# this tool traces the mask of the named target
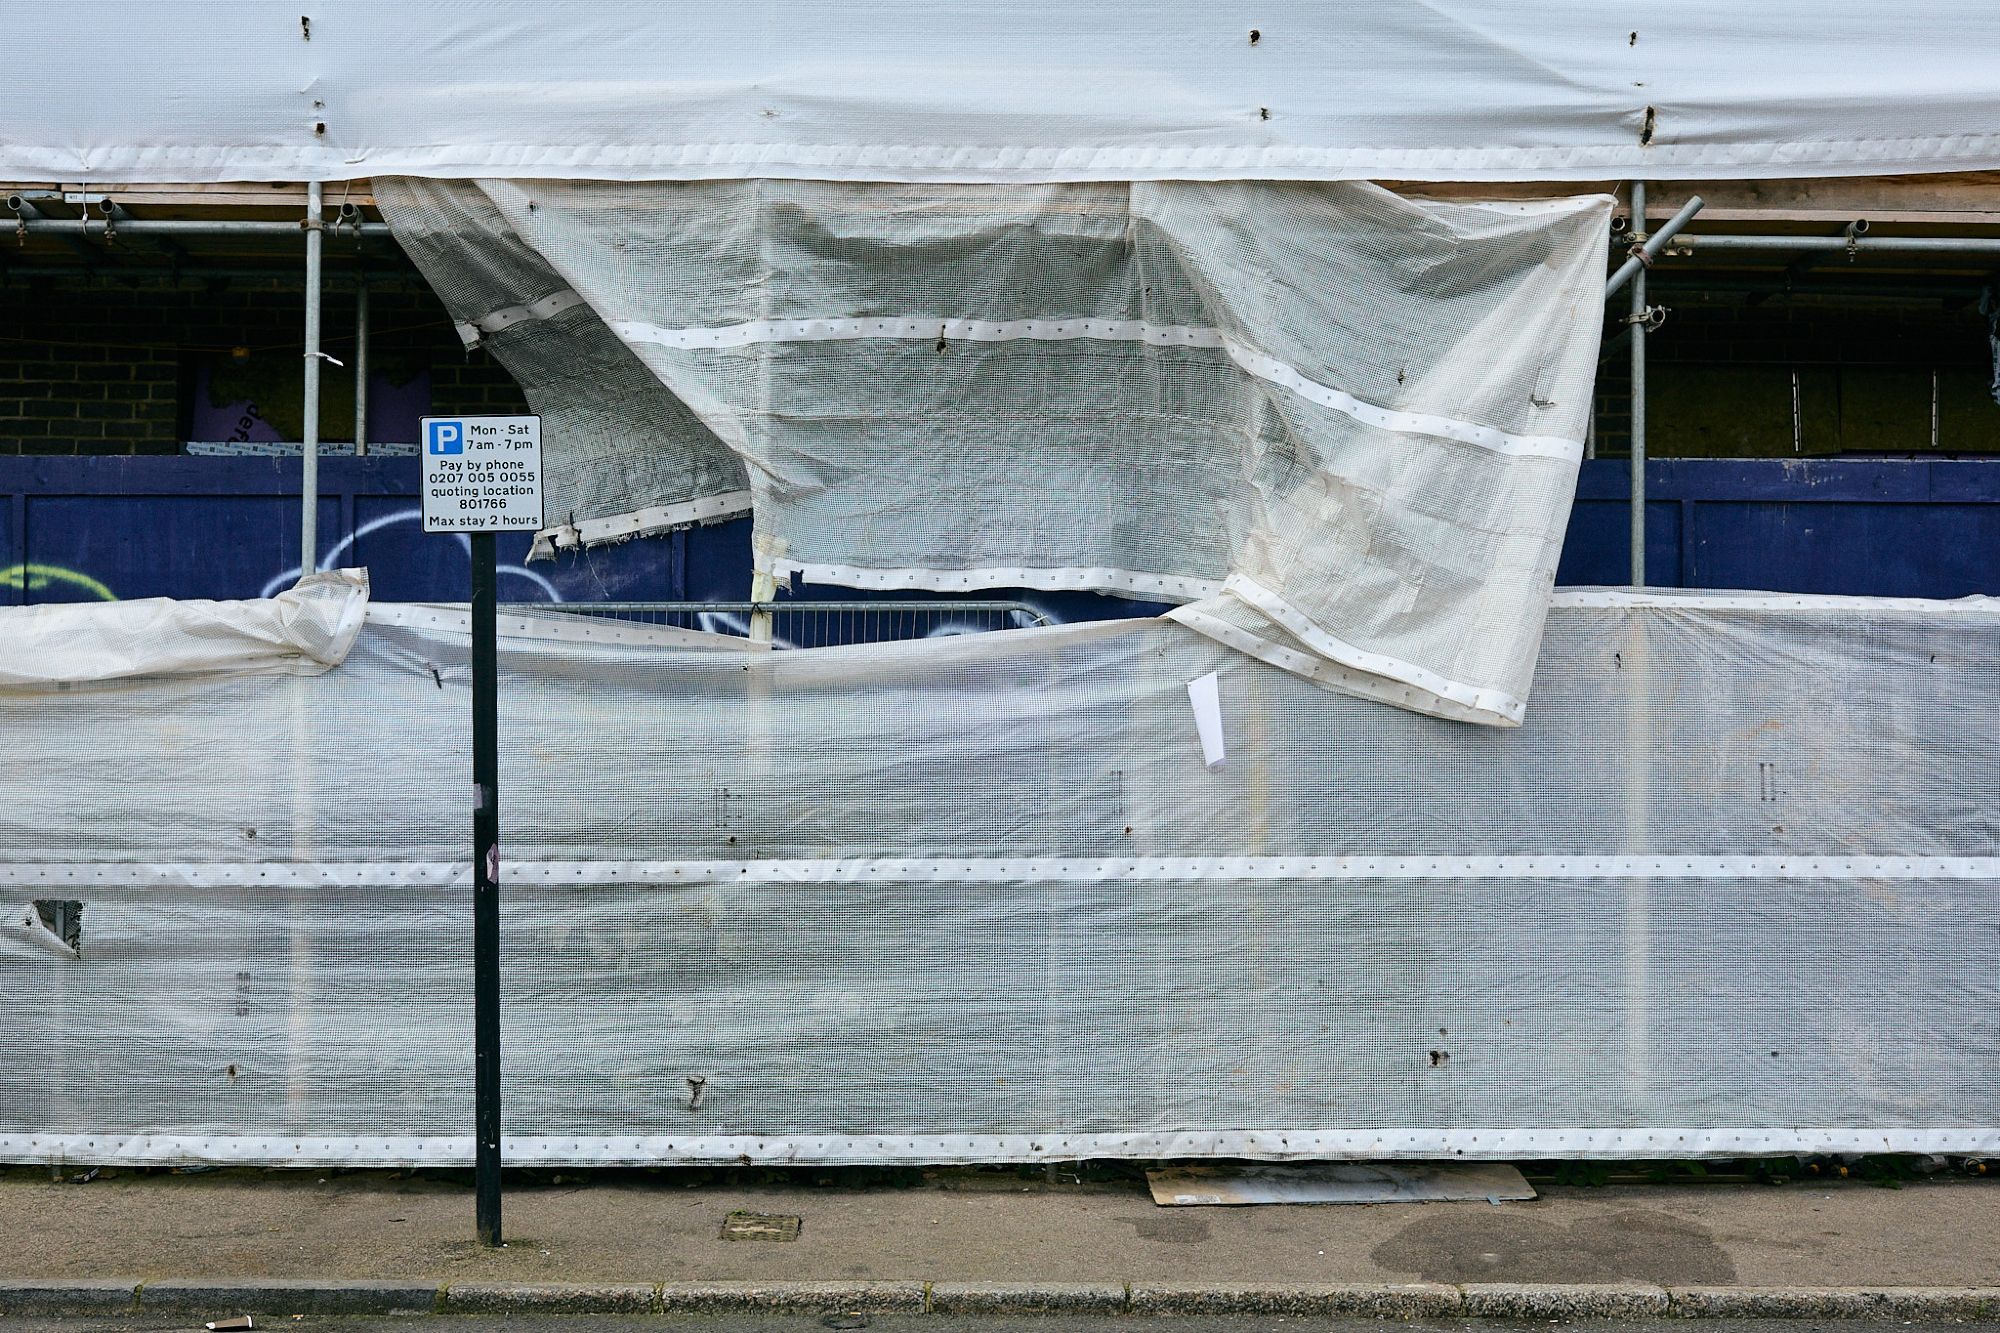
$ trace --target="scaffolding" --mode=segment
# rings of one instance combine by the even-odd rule
[[[1691,195],[1652,231],[1645,181],[1628,182],[1629,209],[1612,225],[1624,228],[1626,249],[1605,287],[1607,302],[1629,289],[1629,311],[1619,319],[1629,330],[1629,479],[1630,586],[1646,585],[1647,340],[1664,322],[1665,310],[1649,302],[1648,275],[1657,267],[1702,256],[1738,254],[1793,258],[1792,273],[1826,257],[1891,255],[1980,260],[2000,256],[2000,236],[1878,235],[1866,217],[1851,219],[1832,235],[1784,235],[1686,230],[1705,204],[1701,195]],[[319,386],[321,362],[333,359],[322,348],[322,298],[327,282],[324,244],[330,234],[369,243],[390,240],[390,228],[351,201],[338,204],[329,218],[321,182],[305,183],[305,208],[297,221],[238,218],[137,218],[108,194],[50,194],[82,209],[79,217],[50,216],[40,192],[20,191],[6,197],[17,237],[58,236],[86,253],[91,245],[110,246],[130,238],[175,256],[177,241],[189,238],[301,238],[305,300],[303,350],[305,392],[301,448],[301,570],[317,568],[317,464],[320,447]],[[354,274],[356,390],[354,438],[356,454],[367,454],[367,371],[370,344],[369,279],[365,265]]]

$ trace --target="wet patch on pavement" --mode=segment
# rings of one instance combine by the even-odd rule
[[[1120,1217],[1117,1221],[1132,1226],[1137,1237],[1141,1239],[1171,1244],[1200,1244],[1210,1240],[1210,1225],[1206,1218],[1183,1214],[1172,1213],[1156,1216]]]
[[[1523,1208],[1494,1208],[1472,1221],[1461,1208],[1427,1205],[1417,1211],[1411,1222],[1374,1249],[1371,1256],[1382,1267],[1437,1282],[1543,1282],[1574,1283],[1636,1281],[1682,1285],[1727,1285],[1736,1280],[1735,1264],[1706,1228],[1669,1214],[1638,1209],[1594,1215],[1561,1226],[1542,1221]]]

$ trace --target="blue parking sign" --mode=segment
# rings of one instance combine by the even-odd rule
[[[430,455],[459,455],[463,453],[464,434],[462,422],[454,420],[433,420],[425,421],[426,435],[426,453]]]

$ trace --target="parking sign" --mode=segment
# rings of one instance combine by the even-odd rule
[[[539,529],[543,526],[541,438],[539,416],[424,417],[422,418],[423,524],[425,532],[471,532]]]

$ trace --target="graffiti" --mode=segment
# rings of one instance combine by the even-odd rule
[[[0,567],[0,602],[70,602],[154,597],[197,598],[275,597],[298,580],[295,510],[253,494],[269,484],[268,466],[230,459],[200,461],[203,490],[148,492],[80,485],[77,493],[36,476],[39,493],[77,499],[47,507],[29,548],[0,505],[0,553],[25,563]],[[743,603],[751,581],[750,523],[739,521],[568,554],[551,563],[527,564],[527,534],[501,534],[500,599],[518,603],[683,602],[678,613],[633,613],[636,619],[740,638],[753,636]],[[880,600],[829,587],[782,598],[769,628],[774,647],[805,648],[971,634],[997,629],[1150,613],[1151,607],[1084,594],[997,589],[975,598],[984,606],[943,606],[937,597]],[[309,569],[324,572],[346,565],[374,565],[376,597],[386,600],[464,602],[469,585],[471,537],[423,533],[421,508],[410,493],[354,494],[337,486],[322,493],[322,544]],[[242,491],[215,486],[241,472]],[[837,611],[816,601],[826,596],[847,602]],[[350,519],[336,524],[333,503]]]
[[[1695,584],[1941,598],[1998,592],[1992,549],[1996,506],[1988,502],[1909,504],[1884,498],[1916,493],[1990,496],[2000,461],[1900,460],[1814,461],[1801,469],[1778,460],[1666,460],[1653,493],[1702,524],[1700,541],[1670,524],[1654,557]],[[103,457],[0,459],[0,603],[111,601],[142,597],[231,598],[277,594],[297,579],[296,503],[274,502],[272,459],[211,457],[176,461]],[[750,594],[752,554],[749,519],[738,519],[662,537],[613,544],[527,567],[522,535],[505,535],[502,596],[513,601],[744,601]],[[367,562],[375,567],[377,596],[386,600],[464,601],[470,540],[425,537],[415,496],[415,459],[330,459],[321,464],[324,547],[315,568]],[[1626,506],[1622,460],[1595,460],[1584,467],[1557,581],[1561,584],[1617,583],[1626,577]],[[1079,592],[995,589],[980,594],[991,600],[1019,599],[1058,624],[1158,613],[1166,608]],[[895,628],[825,635],[782,616],[774,628],[794,641],[828,642],[952,632],[933,618]],[[680,623],[730,634],[745,633],[744,617],[713,611],[706,622],[680,616]],[[1828,503],[1868,512],[1865,527],[1817,525]],[[998,628],[985,619],[960,617],[966,629]]]
[[[246,401],[235,426],[227,438],[232,442],[247,442],[251,440],[253,428],[262,423],[263,419],[255,404]]]
[[[117,595],[102,582],[80,571],[50,564],[26,563],[0,568],[0,588],[30,594],[44,591],[52,587],[86,593],[86,600],[118,601]]]
[[[1031,596],[1022,609],[981,608],[960,613],[933,608],[913,612],[892,601],[881,603],[879,612],[860,612],[850,607],[821,616],[809,600],[779,606],[770,640],[775,648],[789,649],[906,639],[932,639],[1042,623],[1057,624],[1076,618],[1093,618],[1089,609],[1075,617],[1077,595]],[[80,570],[50,563],[28,563],[0,568],[0,589],[24,593],[23,601],[118,601],[118,595],[104,582]],[[328,547],[314,566],[319,572],[338,568],[362,540],[392,529],[407,528],[411,537],[421,536],[421,508],[414,505],[369,519]],[[570,600],[550,578],[521,564],[498,565],[502,599],[563,603]],[[739,638],[750,637],[749,616],[733,610],[695,611],[674,619],[692,629]],[[268,599],[293,586],[299,577],[299,566],[289,564],[265,577],[256,595]],[[466,534],[450,535],[470,565],[470,540]],[[464,595],[455,589],[434,594],[455,601]],[[1129,615],[1134,604],[1119,603]]]
[[[366,521],[338,542],[317,561],[316,569],[321,572],[337,568],[341,557],[361,539],[398,525],[415,524],[421,530],[421,507],[414,506]],[[543,575],[518,564],[502,564],[497,566],[502,599],[508,596],[506,580],[512,578],[530,583],[543,596],[529,599],[560,603],[565,600],[561,592]],[[300,566],[292,565],[272,576],[265,584],[258,596],[268,598],[293,585],[301,575]],[[452,534],[459,546],[470,561],[470,540],[467,534]]]
[[[83,571],[55,564],[31,562],[0,566],[0,592],[22,593],[21,601],[119,601],[118,595],[104,582]],[[413,507],[371,520],[338,541],[315,565],[319,571],[335,569],[340,559],[359,539],[400,524],[421,524],[421,509]],[[517,564],[504,564],[497,567],[504,597],[507,578],[527,582],[533,588],[525,600],[566,601],[562,593],[546,576]],[[291,564],[268,578],[257,596],[269,598],[297,583],[300,567]],[[469,559],[470,541],[460,533],[456,540]]]

